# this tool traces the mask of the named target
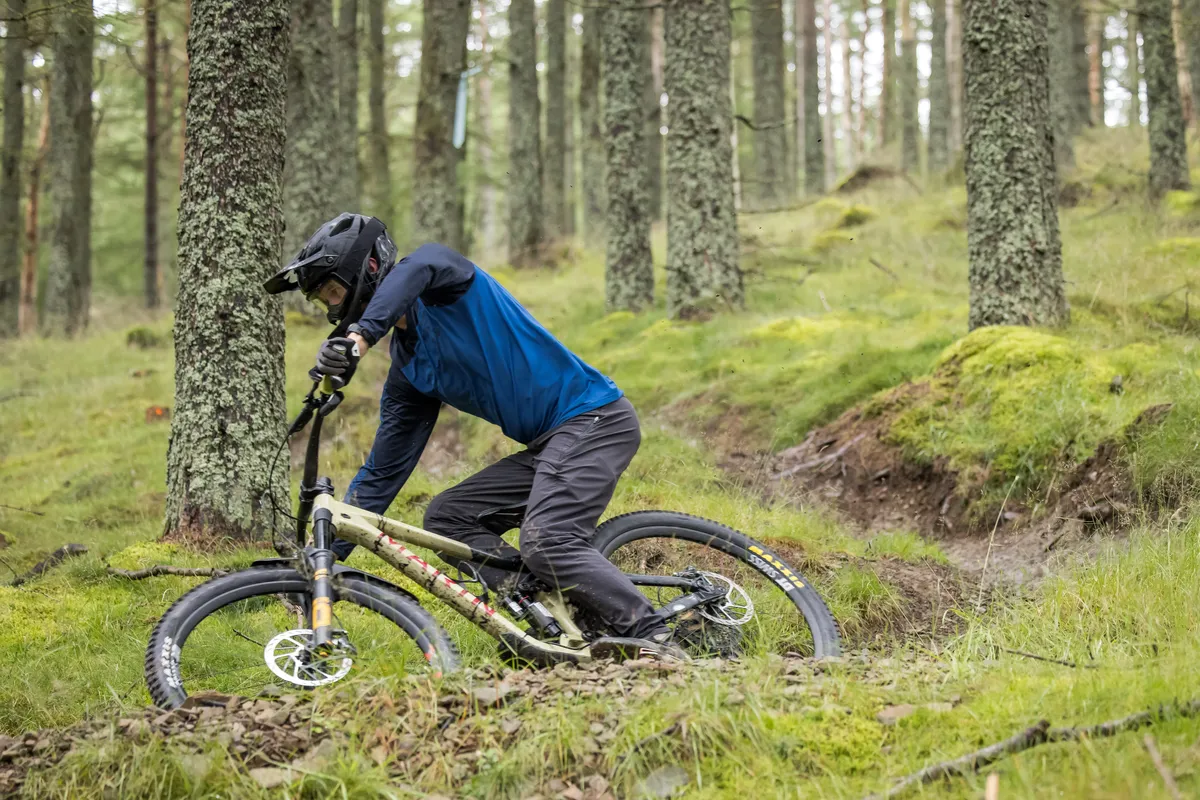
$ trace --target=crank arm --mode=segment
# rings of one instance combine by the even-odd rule
[[[670,602],[658,611],[661,621],[669,620],[695,608],[726,597],[726,589],[719,587],[712,587],[680,597]]]
[[[694,590],[703,586],[705,582],[699,581],[694,577],[643,575],[624,573],[634,585],[675,588],[686,590]]]

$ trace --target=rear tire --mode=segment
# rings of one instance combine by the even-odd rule
[[[619,549],[639,540],[658,539],[690,541],[722,552],[751,567],[771,582],[779,592],[784,593],[803,617],[812,636],[814,657],[820,658],[841,655],[839,628],[830,611],[816,590],[781,558],[766,546],[737,531],[719,523],[686,514],[663,511],[644,511],[623,515],[609,520],[599,527],[593,545],[611,560]]]
[[[248,599],[276,595],[308,594],[309,581],[290,567],[273,565],[244,570],[207,581],[188,592],[171,607],[154,628],[146,653],[145,672],[151,697],[158,706],[169,709],[179,707],[188,696],[180,665],[181,655],[186,648],[188,637],[202,621],[219,613],[231,605]],[[459,655],[446,632],[429,613],[408,596],[398,590],[353,574],[344,574],[334,577],[334,603],[348,603],[380,615],[398,627],[419,648],[435,674],[453,672],[459,668]]]

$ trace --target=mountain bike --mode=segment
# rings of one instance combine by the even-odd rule
[[[365,548],[465,620],[451,627],[474,626],[499,643],[502,654],[511,661],[540,665],[594,660],[593,641],[612,632],[569,603],[560,591],[524,573],[519,556],[504,558],[479,552],[461,542],[337,501],[331,479],[317,476],[322,425],[343,400],[343,393],[328,378],[314,383],[283,444],[310,425],[296,517],[295,544],[286,542],[285,557],[258,560],[246,569],[216,577],[192,589],[173,604],[154,628],[146,654],[145,676],[155,704],[176,708],[191,694],[203,691],[240,695],[269,684],[311,688],[337,683],[353,672],[452,672],[460,666],[460,655],[449,634],[412,591],[378,576],[336,562],[330,547],[335,535]],[[816,590],[772,549],[725,525],[684,514],[645,510],[610,519],[598,528],[592,544],[649,596],[660,616],[674,628],[675,640],[695,655],[739,656],[761,651],[799,651],[819,658],[840,654],[838,625]],[[524,509],[504,507],[485,521],[494,530],[518,529]],[[483,564],[517,574],[503,589],[486,585],[474,567]],[[409,547],[421,548],[460,561],[454,577]]]

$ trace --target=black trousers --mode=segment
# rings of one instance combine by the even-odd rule
[[[520,553],[529,571],[548,585],[563,590],[572,602],[590,611],[618,635],[644,637],[665,629],[645,596],[591,544],[599,518],[610,501],[618,479],[630,463],[640,444],[640,426],[632,404],[624,398],[570,420],[529,444],[526,449],[501,460],[435,497],[428,506],[423,525],[427,530],[459,540],[485,552],[510,555],[515,552],[499,535],[520,526]],[[479,573],[493,589],[512,579],[514,574],[482,566]]]

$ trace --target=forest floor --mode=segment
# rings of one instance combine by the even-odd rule
[[[22,573],[60,545],[80,542],[89,552],[20,587],[0,587],[0,796],[41,797],[669,797],[858,797],[885,789],[899,776],[1014,735],[1043,719],[1056,726],[1090,724],[1200,696],[1200,630],[1191,611],[1200,601],[1200,357],[1191,300],[1200,253],[1200,201],[1174,194],[1160,213],[1144,206],[1145,141],[1129,131],[1107,131],[1081,142],[1070,207],[1060,213],[1072,323],[1056,330],[988,329],[967,335],[966,194],[961,186],[924,188],[884,175],[793,211],[741,217],[747,309],[676,324],[661,312],[603,314],[603,266],[593,253],[534,273],[489,269],[567,344],[616,379],[640,409],[644,446],[618,488],[610,513],[666,507],[724,521],[785,553],[825,595],[848,640],[845,658],[817,664],[782,653],[668,669],[644,664],[515,673],[496,665],[494,644],[456,619],[440,617],[459,644],[469,669],[436,682],[397,671],[363,675],[313,695],[249,698],[167,714],[148,709],[141,660],[153,621],[197,579],[122,580],[105,569],[159,564],[235,567],[261,555],[252,549],[205,555],[160,542],[173,367],[169,319],[99,323],[84,341],[21,341],[0,355],[0,570]],[[995,763],[1003,797],[1172,797],[1140,731],[1046,745]],[[417,519],[433,494],[513,448],[495,430],[447,411],[418,471],[392,507],[391,516]],[[370,446],[385,358],[369,358],[326,437],[323,469],[343,488]],[[1200,793],[1200,721],[1168,712],[1151,729],[1164,769],[1185,795]],[[289,319],[289,404],[295,412],[322,329]],[[974,774],[913,790],[927,797],[979,797],[986,777]],[[397,576],[358,552],[351,565]]]

